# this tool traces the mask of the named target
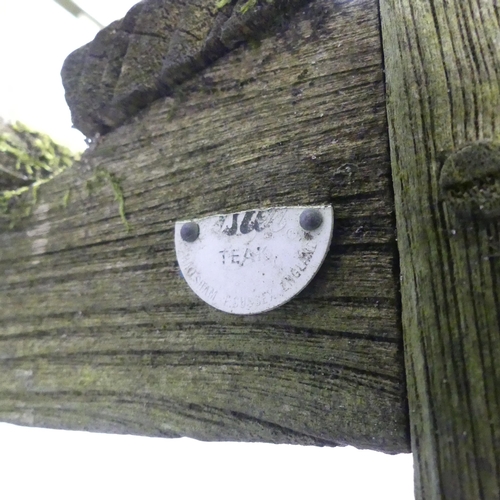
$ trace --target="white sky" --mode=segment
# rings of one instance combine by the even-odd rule
[[[49,499],[54,500],[174,499],[259,500],[331,499],[342,500],[414,500],[412,455],[391,456],[352,448],[322,448],[279,445],[228,443],[202,443],[188,439],[174,440],[25,428],[0,423],[0,498],[7,500]],[[47,132],[55,139],[75,150],[84,150],[83,135],[71,128],[70,114],[65,102],[59,74],[65,57],[73,50],[95,37],[96,29],[92,23],[74,18],[52,0],[0,0],[0,117],[12,121],[19,120],[36,129]],[[78,4],[104,26],[123,16],[136,0],[77,0]]]
[[[84,19],[77,20],[52,0],[0,0],[0,59],[1,63],[0,84],[0,116],[9,121],[19,120],[34,128],[48,132],[56,140],[69,146],[75,150],[82,150],[86,147],[81,133],[71,128],[70,114],[64,99],[64,93],[60,77],[60,72],[64,59],[70,52],[93,39],[96,33],[96,28],[94,24]],[[137,0],[79,0],[79,5],[102,24],[106,25],[124,15]]]

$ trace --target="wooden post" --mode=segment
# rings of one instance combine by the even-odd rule
[[[91,133],[107,131],[98,124],[117,128],[96,140],[81,162],[40,188],[30,216],[0,233],[0,420],[30,425],[204,439],[327,445],[349,444],[393,453],[409,450],[398,289],[397,254],[389,159],[378,7],[377,0],[333,3],[329,0],[312,1],[289,17],[276,13],[277,23],[267,35],[238,45],[201,72],[199,64],[207,62],[206,46],[198,35],[202,27],[217,47],[215,17],[192,2],[174,2],[182,12],[179,32],[168,25],[169,17],[157,15],[159,2],[165,15],[167,3],[147,0],[75,56],[66,67],[80,126]],[[329,203],[335,207],[335,228],[332,247],[316,278],[298,297],[278,309],[260,315],[234,316],[212,309],[193,294],[181,277],[174,252],[173,229],[175,220],[260,207]],[[191,78],[161,99],[155,92],[163,47],[178,47],[164,73],[190,62]],[[245,22],[259,32],[259,16],[273,5],[265,1],[243,16],[243,0],[227,20],[227,37]],[[215,1],[203,1],[213,10]],[[276,6],[300,2],[279,1]],[[148,35],[157,28],[162,36]]]
[[[387,103],[401,270],[401,283],[406,364],[412,443],[415,460],[416,495],[419,500],[447,499],[496,500],[500,497],[500,348],[499,310],[500,284],[500,159],[498,145],[500,126],[500,48],[499,5],[495,0],[380,0],[387,85]]]

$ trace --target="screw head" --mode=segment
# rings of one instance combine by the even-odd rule
[[[311,231],[316,229],[320,227],[323,221],[323,217],[320,211],[316,209],[305,209],[301,214],[299,219],[300,225],[305,231]]]
[[[187,242],[194,242],[198,238],[199,234],[199,225],[194,222],[188,222],[182,225],[180,232],[180,235],[183,240]]]

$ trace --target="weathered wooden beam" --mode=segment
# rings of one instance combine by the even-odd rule
[[[418,500],[500,499],[500,330],[499,326],[500,240],[500,162],[498,144],[500,125],[500,8],[495,0],[380,0],[388,99],[387,103],[402,279],[403,326],[413,454],[415,458],[416,490]]]
[[[309,0],[268,0],[261,2],[254,0],[238,0],[223,2],[215,0],[192,0],[186,3],[175,0],[143,0],[135,5],[122,20],[118,20],[99,32],[93,41],[78,49],[68,56],[62,69],[63,82],[74,125],[88,137],[106,133],[120,125],[157,99],[172,94],[177,86],[243,42],[251,40],[254,45],[271,30],[276,31],[277,25],[286,25],[291,15]]]
[[[95,143],[79,165],[41,187],[31,216],[13,229],[0,233],[0,420],[31,425],[217,440],[261,441],[327,445],[347,444],[389,452],[409,451],[398,288],[399,283],[377,2],[371,0],[340,2],[318,0],[308,5],[266,39],[236,48],[180,87],[175,96],[157,100],[149,108]],[[256,207],[332,203],[336,212],[332,247],[314,281],[296,298],[276,310],[253,316],[234,316],[211,309],[191,292],[179,273],[174,251],[173,226],[175,220]]]

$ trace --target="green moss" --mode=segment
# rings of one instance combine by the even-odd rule
[[[30,215],[38,200],[38,190],[39,186],[49,181],[50,179],[42,179],[35,182],[30,186],[26,186],[13,190],[5,191],[0,193],[0,225],[3,221],[11,229],[15,227],[21,219]]]
[[[62,206],[63,208],[67,208],[68,205],[70,200],[71,194],[71,188],[65,192],[62,202]]]
[[[249,0],[244,4],[243,4],[240,10],[241,10],[241,13],[245,13],[250,10],[254,8],[257,4],[257,0]]]
[[[1,168],[0,181],[0,190],[13,189],[55,175],[70,166],[80,158],[80,154],[74,154],[67,148],[56,143],[47,135],[30,129],[18,122],[12,125],[4,127],[4,131],[0,135],[0,164]]]
[[[38,200],[38,193],[39,183],[36,183],[32,185],[32,193],[33,205],[37,205],[36,204]]]
[[[48,181],[80,159],[80,154],[74,154],[67,148],[56,143],[47,135],[30,129],[18,122],[14,124],[2,126],[2,131],[0,135],[0,222],[7,222],[8,227],[13,228],[20,219],[30,214],[33,207],[38,201],[38,189],[40,185]]]
[[[86,182],[86,190],[90,196],[97,188],[100,188],[107,184],[111,186],[114,194],[114,198],[118,203],[118,209],[120,217],[128,233],[131,228],[126,216],[125,207],[125,200],[122,187],[121,186],[121,180],[114,174],[103,168],[99,168],[93,177]]]
[[[244,14],[245,13],[252,9],[257,5],[258,1],[259,0],[248,0],[240,7],[240,12]],[[220,9],[231,3],[234,0],[218,0],[216,4],[216,8]],[[267,0],[266,0],[268,4],[271,1]]]

